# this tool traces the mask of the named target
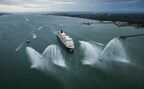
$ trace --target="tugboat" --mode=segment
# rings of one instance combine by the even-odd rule
[[[69,35],[68,37],[62,30],[58,32],[57,35],[57,36],[62,43],[68,51],[73,52],[74,47],[74,43],[72,39],[71,37],[70,39]]]

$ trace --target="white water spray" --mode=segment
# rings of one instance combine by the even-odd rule
[[[31,68],[35,68],[41,70],[45,72],[45,71],[49,71],[50,69],[50,65],[53,63],[58,66],[65,67],[66,67],[66,65],[62,55],[59,48],[55,45],[52,45],[48,46],[42,54],[38,53],[37,51],[30,47],[26,47],[26,51],[30,59],[31,64]]]
[[[44,59],[41,54],[37,52],[37,51],[30,47],[26,47],[26,51],[29,57],[31,64],[31,68],[35,68],[42,69],[45,67],[44,64]]]
[[[59,66],[66,67],[66,65],[63,57],[61,53],[59,48],[55,45],[51,45],[45,49],[42,55],[44,56],[42,57],[47,57],[52,60],[53,63]]]
[[[101,59],[104,60],[108,60],[106,59],[120,62],[122,62],[128,63],[130,61],[126,59],[128,58],[125,50],[121,42],[118,38],[115,38],[111,40],[106,46],[102,52],[100,56]]]
[[[84,54],[84,58],[83,62],[82,60],[83,64],[92,65],[99,61],[98,59],[100,54],[102,50],[102,48],[89,42],[83,41],[79,41],[80,43],[80,48],[83,50]]]

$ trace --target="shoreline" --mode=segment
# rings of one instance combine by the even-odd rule
[[[42,15],[46,15],[61,16],[65,16],[69,17],[82,18],[92,20],[96,20],[100,22],[101,23],[107,24],[111,23],[119,27],[130,26],[137,28],[144,28],[144,13],[53,13],[51,14],[40,14]],[[96,23],[94,23],[85,22],[81,24],[85,25],[89,25],[94,24]]]

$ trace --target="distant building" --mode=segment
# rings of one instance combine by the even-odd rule
[[[129,23],[127,22],[115,22],[113,23],[119,27],[125,26],[129,26]]]

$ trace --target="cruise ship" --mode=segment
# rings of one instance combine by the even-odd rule
[[[74,47],[74,43],[72,39],[71,37],[70,39],[69,35],[68,37],[62,30],[58,32],[57,35],[57,36],[62,43],[68,51],[73,52]]]

